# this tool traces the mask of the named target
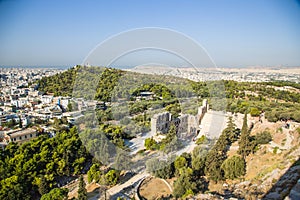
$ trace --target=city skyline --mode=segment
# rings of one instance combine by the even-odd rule
[[[17,1],[1,1],[0,6],[0,25],[1,29],[0,38],[0,66],[72,66],[76,64],[81,64],[90,51],[106,39],[121,32],[138,28],[149,27],[155,27],[164,28],[180,32],[190,37],[205,48],[218,67],[264,66],[300,66],[300,42],[299,38],[300,32],[300,4],[296,1],[257,1],[245,2],[232,0],[228,1],[190,1],[186,2],[176,1],[153,1],[149,2],[129,1],[98,2],[68,1],[61,2],[55,1]],[[134,56],[129,56],[129,58],[118,64],[126,66],[133,63]]]

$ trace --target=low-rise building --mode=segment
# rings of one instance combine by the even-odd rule
[[[71,101],[71,98],[69,97],[60,97],[58,100],[57,104],[62,106],[63,109],[66,110],[68,109],[68,105]]]
[[[37,131],[35,129],[29,128],[27,129],[18,129],[5,132],[4,141],[5,142],[7,143],[12,142],[22,143],[29,140],[37,137]]]
[[[40,96],[42,97],[40,98],[42,103],[45,104],[50,104],[53,100],[53,96],[51,95],[42,95],[44,96]]]

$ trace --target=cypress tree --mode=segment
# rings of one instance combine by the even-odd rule
[[[251,151],[251,149],[250,134],[248,130],[247,119],[247,113],[245,113],[242,127],[241,134],[239,142],[239,147],[238,152],[245,160],[245,158]]]
[[[236,141],[238,137],[239,132],[238,134],[237,130],[238,131],[236,128],[236,125],[234,124],[232,116],[230,116],[228,121],[227,123],[227,127],[224,129],[223,134],[225,134],[226,137],[228,141],[228,144],[230,144]]]
[[[79,179],[79,183],[78,196],[78,200],[87,200],[87,191],[85,187],[86,185],[84,181],[82,174]]]

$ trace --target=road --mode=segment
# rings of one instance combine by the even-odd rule
[[[144,133],[141,137],[137,137],[130,140],[125,140],[125,145],[129,147],[131,149],[131,153],[129,154],[133,155],[135,154],[140,150],[145,149],[144,144],[145,139],[150,138],[154,136],[154,132],[153,134],[151,131],[147,133]]]
[[[130,179],[124,183],[119,185],[117,185],[111,188],[107,191],[110,196],[112,196],[122,191],[123,189],[132,185],[135,183],[139,182],[140,180],[146,178],[144,177],[150,176],[150,174],[146,172],[145,172],[138,174],[134,176]]]
[[[128,187],[136,183],[150,175],[149,173],[145,172],[137,174],[136,175],[132,177],[127,181],[125,183],[116,185],[109,189],[107,191],[108,196],[113,196],[117,194],[123,190],[123,189]],[[96,195],[88,199],[91,200],[97,200],[101,199],[99,194],[96,194]]]

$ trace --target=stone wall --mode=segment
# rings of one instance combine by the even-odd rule
[[[154,115],[151,119],[151,131],[154,133],[166,133],[168,132],[171,120],[171,113],[167,112],[163,112],[165,113],[161,113]]]
[[[172,118],[171,113],[167,112],[161,113],[154,115],[151,119],[151,129],[152,133],[163,133],[163,134],[167,133],[172,122],[176,125],[177,129],[177,133],[179,137],[187,137],[198,134],[197,133],[198,128],[199,130],[199,125],[205,113],[207,112],[208,108],[208,103],[206,99],[204,99],[202,103],[202,106],[198,108],[198,112],[195,116],[187,114],[182,114],[177,118],[172,121]]]
[[[186,138],[194,135],[197,133],[197,129],[199,125],[197,122],[196,116],[191,115],[187,114],[185,114],[180,116],[176,119],[176,123],[175,124],[177,128],[177,133],[179,138]]]
[[[179,134],[183,133],[187,133],[188,132],[188,128],[189,120],[188,122],[189,118],[189,115],[185,114],[180,116],[175,120],[175,124],[177,128],[177,133]]]
[[[198,108],[197,119],[198,123],[201,124],[201,120],[202,120],[206,112],[208,111],[209,107],[207,99],[204,99],[202,103],[202,106]]]

